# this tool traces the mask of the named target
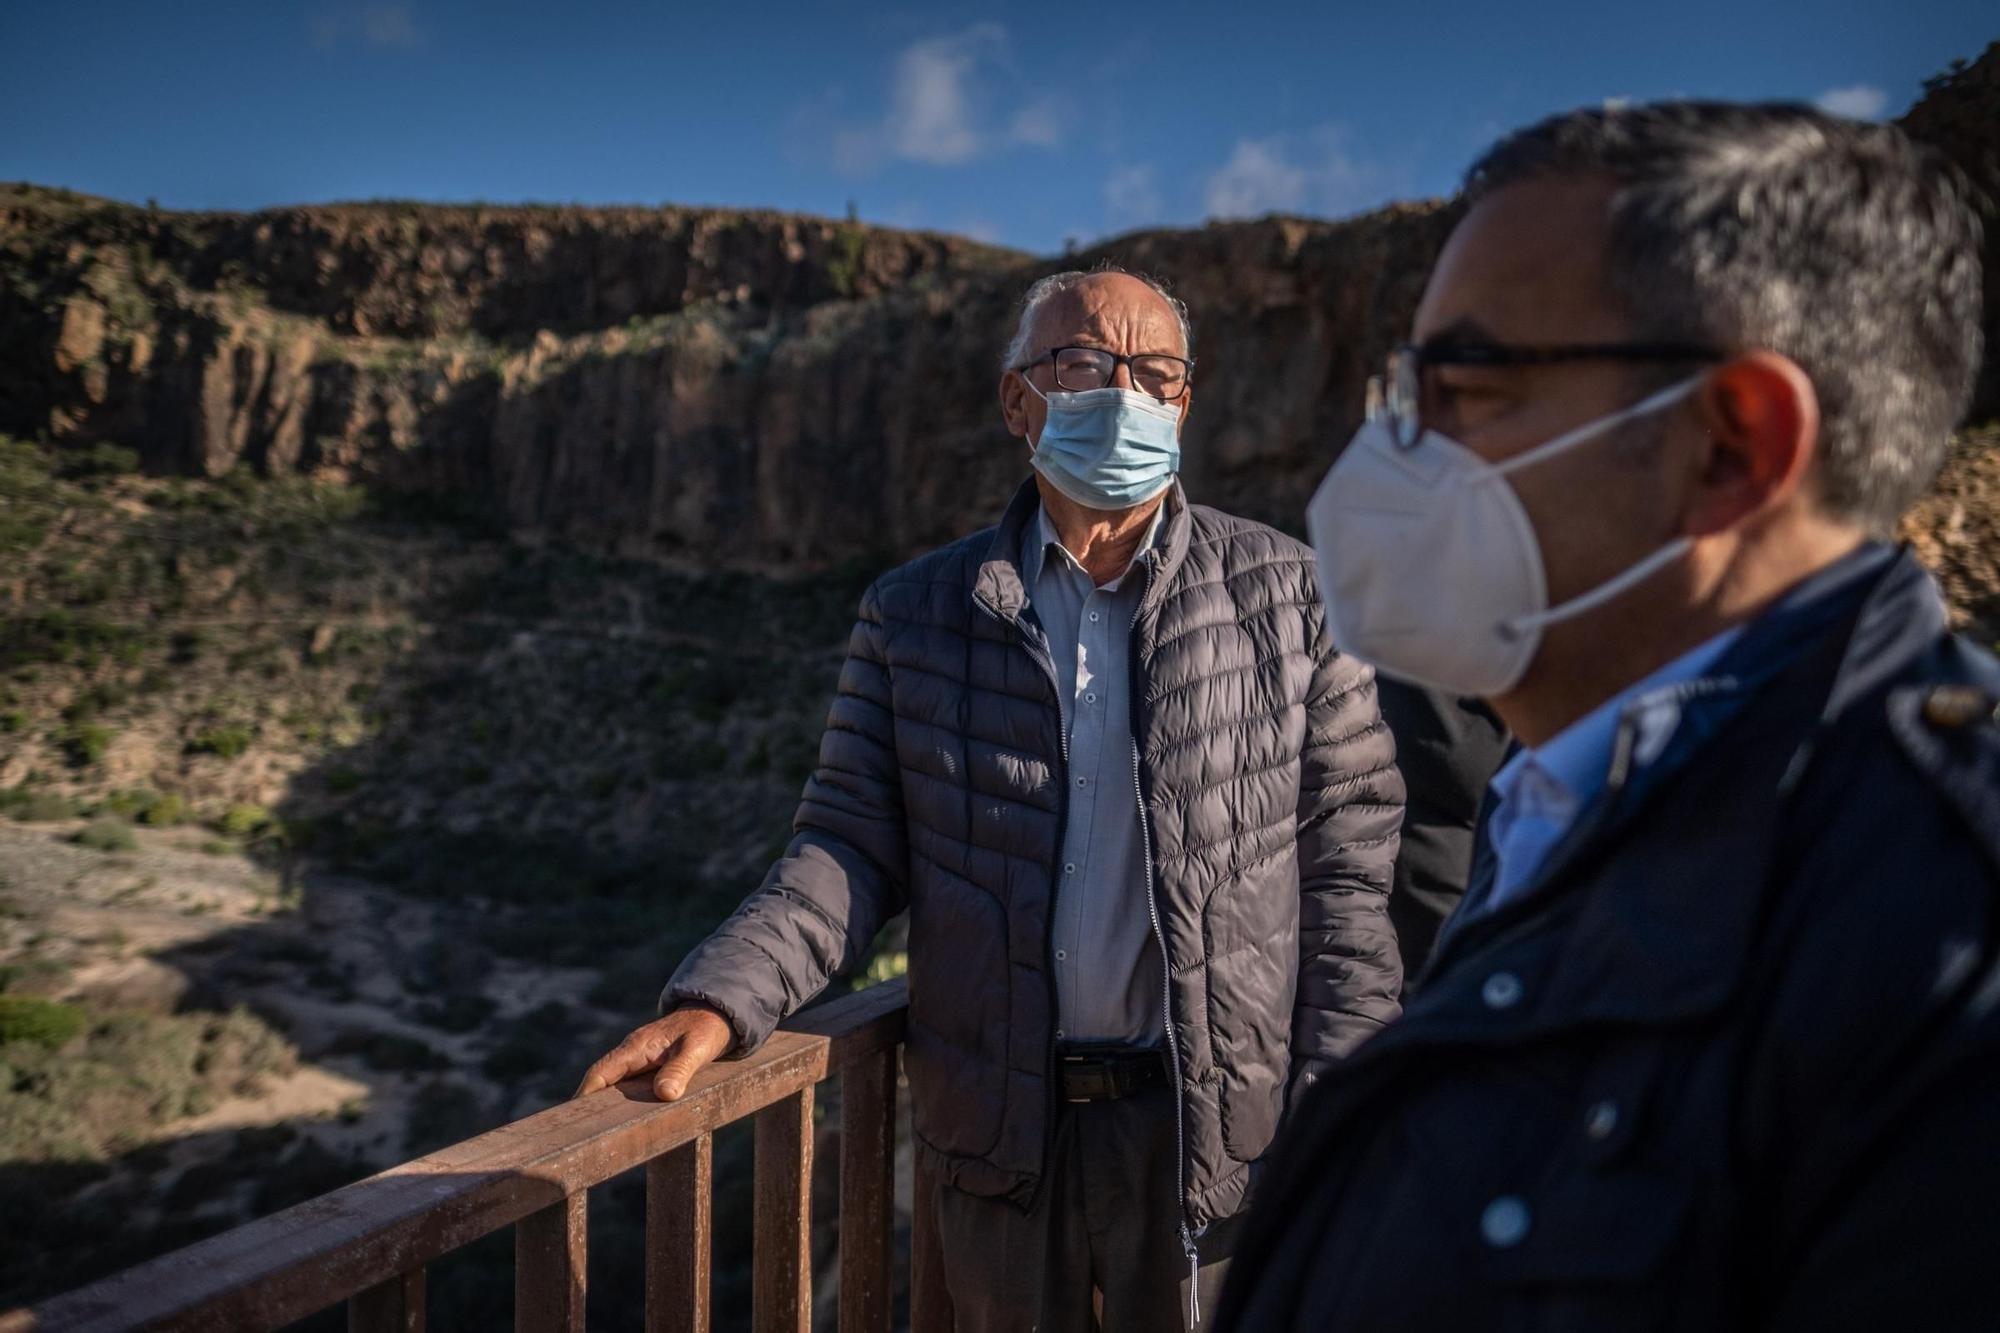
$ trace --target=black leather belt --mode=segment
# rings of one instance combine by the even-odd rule
[[[1062,1099],[1067,1102],[1085,1102],[1120,1099],[1167,1084],[1168,1078],[1166,1054],[1160,1049],[1143,1049],[1126,1046],[1059,1046],[1057,1064]]]

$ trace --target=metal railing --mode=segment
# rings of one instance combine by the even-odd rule
[[[41,1303],[0,1314],[0,1333],[121,1333],[126,1330],[270,1330],[345,1301],[350,1333],[418,1333],[425,1328],[425,1269],[443,1255],[511,1224],[515,1237],[515,1323],[520,1333],[580,1333],[584,1326],[587,1191],[629,1169],[645,1168],[645,1329],[650,1333],[697,1333],[710,1327],[712,1135],[722,1125],[754,1116],[753,1328],[805,1333],[811,1328],[811,1196],[814,1089],[832,1075],[841,1079],[839,1154],[839,1327],[842,1333],[883,1333],[891,1327],[897,1060],[905,1019],[905,984],[895,980],[826,1003],[797,1016],[752,1056],[704,1069],[679,1103],[657,1103],[645,1078],[557,1106]],[[930,1186],[920,1164],[914,1194],[908,1324],[915,1330],[950,1328],[951,1318],[937,1268]]]

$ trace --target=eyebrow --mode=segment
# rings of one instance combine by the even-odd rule
[[[1473,345],[1486,346],[1500,345],[1501,340],[1476,319],[1469,316],[1461,316],[1416,345],[1425,348],[1437,348]]]

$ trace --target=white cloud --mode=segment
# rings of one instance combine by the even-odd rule
[[[1306,171],[1290,161],[1278,140],[1239,140],[1228,162],[1209,177],[1204,193],[1208,215],[1220,218],[1244,217],[1274,212],[1296,212],[1305,205]]]
[[[350,41],[378,49],[410,49],[423,45],[424,37],[409,6],[399,3],[378,3],[321,12],[310,20],[313,44],[321,50],[334,50]]]
[[[1376,205],[1393,196],[1401,178],[1361,160],[1350,151],[1347,133],[1331,124],[1306,133],[1237,141],[1229,160],[1206,179],[1203,198],[1208,216],[1219,218],[1243,218],[1278,212],[1303,212],[1326,215],[1343,215]]]
[[[1150,163],[1117,167],[1108,177],[1103,188],[1106,214],[1114,226],[1128,226],[1159,222],[1165,209],[1156,169]]]
[[[837,92],[799,106],[785,134],[788,157],[795,161],[829,162],[842,176],[869,176],[893,159],[933,166],[959,166],[1008,147],[1057,148],[1061,141],[1066,105],[1054,95],[1006,94],[1015,81],[1007,32],[999,24],[979,23],[958,32],[919,40],[902,49],[895,58],[881,115],[842,119],[837,113]]]
[[[1815,106],[1830,114],[1860,120],[1879,120],[1887,108],[1888,96],[1883,89],[1870,85],[1858,84],[1828,90],[1815,99]]]
[[[420,43],[421,36],[410,10],[405,6],[397,4],[370,5],[361,14],[360,25],[363,38],[370,45],[380,47],[410,47]]]
[[[1063,105],[1053,97],[1041,97],[1024,105],[1014,114],[1008,135],[1012,142],[1030,146],[1052,148],[1059,144],[1065,118]]]
[[[897,156],[932,165],[955,165],[971,160],[981,150],[981,135],[975,127],[975,102],[980,94],[973,78],[981,61],[1004,45],[1005,33],[995,24],[979,24],[959,34],[920,41],[905,49],[897,59],[890,110],[886,124],[890,143]]]

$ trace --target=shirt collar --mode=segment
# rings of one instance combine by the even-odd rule
[[[1044,505],[1037,508],[1035,523],[1031,525],[1023,554],[1022,569],[1024,581],[1030,589],[1038,582],[1045,567],[1050,548],[1054,546],[1060,562],[1080,573],[1085,573],[1081,565],[1062,543]],[[1115,591],[1143,555],[1154,548],[1162,529],[1167,507],[1164,503],[1157,507],[1128,567],[1102,588],[1106,591]]]
[[[1538,747],[1521,749],[1504,764],[1490,784],[1499,809],[1520,792],[1532,769],[1538,801],[1575,811],[1599,793],[1608,777],[1620,723],[1628,711],[1653,714],[1641,722],[1656,721],[1662,734],[1640,736],[1640,755],[1658,755],[1679,719],[1677,708],[1648,709],[1653,697],[1701,676],[1740,638],[1746,626],[1740,624],[1720,633],[1617,694]],[[1847,557],[1799,582],[1780,599],[1774,612],[1803,606],[1882,568],[1895,554],[1895,547],[1872,541]]]
[[[1647,698],[1701,675],[1741,634],[1741,626],[1725,630],[1613,696],[1538,747],[1521,749],[1504,764],[1491,783],[1499,806],[1505,807],[1533,772],[1541,800],[1574,812],[1598,794],[1608,777],[1620,722],[1629,708],[1643,709]]]

